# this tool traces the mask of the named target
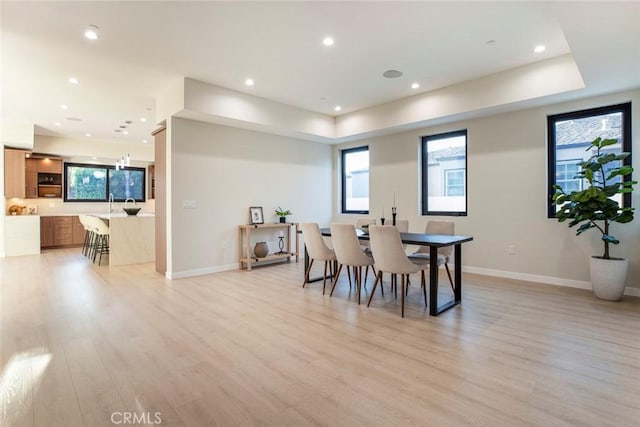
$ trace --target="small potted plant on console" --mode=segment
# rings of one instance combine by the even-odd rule
[[[278,207],[275,211],[276,214],[279,218],[279,222],[282,223],[287,223],[286,218],[288,215],[292,215],[291,211],[287,209],[282,209],[279,205]]]

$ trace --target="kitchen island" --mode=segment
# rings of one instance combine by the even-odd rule
[[[110,228],[109,247],[109,265],[113,266],[153,262],[155,261],[155,214],[141,213],[137,215],[118,214],[111,214],[95,215],[108,223]]]

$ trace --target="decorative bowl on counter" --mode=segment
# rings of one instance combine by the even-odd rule
[[[124,211],[129,215],[133,216],[137,215],[141,208],[123,208]]]

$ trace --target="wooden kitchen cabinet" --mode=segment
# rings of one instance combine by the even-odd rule
[[[62,160],[60,159],[42,158],[44,159],[38,159],[38,167],[37,171],[44,173],[57,173],[62,174]]]
[[[72,238],[72,216],[58,216],[54,218],[54,246],[62,246],[71,245],[73,241]]]
[[[31,172],[27,171],[25,174],[25,198],[38,198],[38,182],[37,184],[38,179],[37,172]]]
[[[72,216],[72,245],[83,245],[85,236],[85,231],[84,227],[80,221],[78,216]]]
[[[40,218],[41,222],[40,233],[41,234],[40,243],[42,248],[70,246],[77,245],[82,245],[84,241],[84,230],[77,216],[44,216]]]
[[[25,150],[9,149],[8,148],[4,150],[5,157],[4,162],[4,166],[5,198],[25,198]]]
[[[54,246],[54,217],[48,217],[40,216],[40,245],[42,248]]]

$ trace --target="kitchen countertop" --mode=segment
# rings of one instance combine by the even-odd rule
[[[70,216],[89,215],[107,219],[112,218],[123,218],[129,216],[125,213],[112,213],[110,214],[102,212],[66,212],[64,213],[53,213],[33,214],[11,215],[7,214],[6,217],[36,217],[40,216],[45,217]],[[155,212],[140,212],[135,216],[155,216]]]

